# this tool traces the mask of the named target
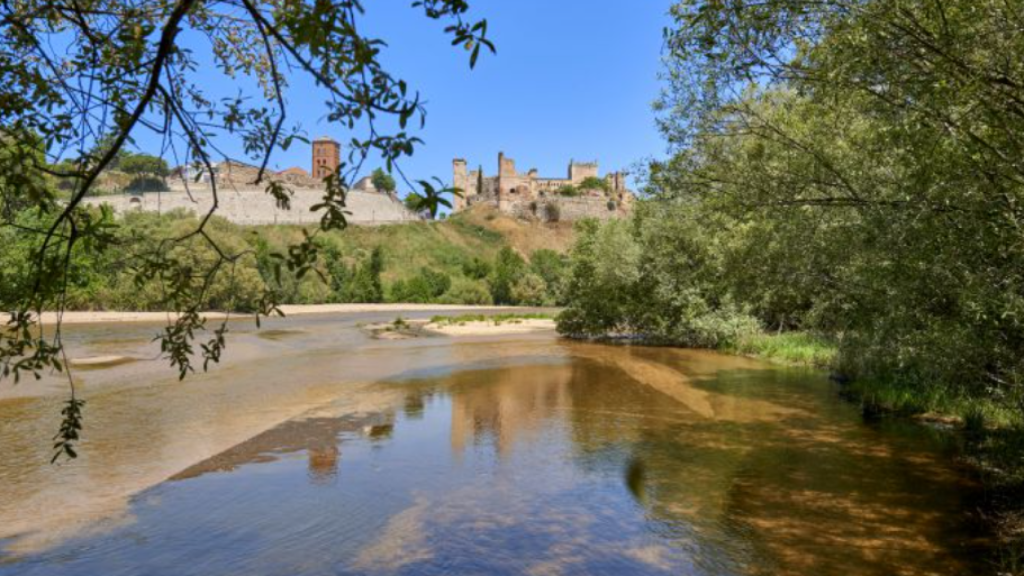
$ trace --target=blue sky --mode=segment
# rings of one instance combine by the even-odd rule
[[[425,142],[412,158],[402,161],[403,172],[415,179],[438,176],[447,182],[451,179],[451,158],[464,156],[472,167],[482,164],[487,174],[494,174],[499,150],[514,158],[521,172],[534,167],[544,176],[563,176],[569,159],[601,161],[602,172],[625,168],[646,157],[663,155],[665,146],[655,127],[651,104],[658,94],[662,33],[670,1],[658,0],[478,0],[471,2],[473,18],[488,18],[490,36],[497,46],[497,55],[482,55],[475,70],[469,70],[467,51],[451,45],[441,23],[426,19],[418,9],[410,8],[411,0],[367,0],[365,30],[390,42],[382,57],[388,69],[422,94],[428,110],[427,126],[417,133]],[[304,82],[295,82],[288,94],[289,118],[300,121],[310,138],[326,134],[343,142],[351,137],[342,127],[329,125],[324,118],[323,96]],[[295,165],[310,169],[310,148],[300,143],[287,152],[275,152],[271,165],[280,169]],[[224,146],[232,154],[240,153],[238,146]],[[211,89],[232,89],[222,85]]]

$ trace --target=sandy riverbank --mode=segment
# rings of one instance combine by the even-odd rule
[[[287,316],[295,316],[315,314],[394,312],[436,312],[440,313],[455,312],[465,313],[486,310],[515,310],[515,307],[501,306],[478,306],[423,304],[322,304],[320,305],[282,305],[281,310]],[[128,322],[166,322],[175,318],[175,314],[166,312],[110,311],[68,311],[63,314],[62,320],[63,324],[117,323]],[[42,315],[43,323],[52,324],[58,319],[56,313],[47,312]],[[203,314],[212,319],[221,319],[225,314],[221,312],[211,311]],[[246,317],[251,315],[243,314],[232,314],[232,317]]]
[[[423,319],[413,319],[364,325],[363,327],[373,338],[381,340],[403,340],[431,336],[463,337],[500,336],[550,331],[555,332],[556,324],[553,318],[502,318],[498,320],[494,319],[463,320],[435,322]]]
[[[524,319],[497,323],[490,321],[474,321],[455,324],[441,324],[431,323],[426,325],[425,329],[429,331],[455,337],[500,335],[529,333],[541,331],[554,331],[556,326],[554,319]]]

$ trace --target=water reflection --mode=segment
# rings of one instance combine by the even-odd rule
[[[487,374],[485,385],[480,385],[481,375],[477,372],[458,373],[447,379],[445,390],[451,402],[451,448],[458,454],[468,445],[489,442],[495,446],[499,455],[507,455],[518,441],[533,442],[557,411],[572,409],[570,388],[573,373],[563,367],[539,366],[526,366],[513,370],[494,371]]]
[[[362,411],[321,409],[280,425],[192,467],[135,500],[133,526],[75,542],[0,569],[0,574],[396,574],[480,574],[923,575],[980,573],[965,525],[965,499],[973,489],[941,455],[942,441],[926,431],[897,425],[863,426],[855,409],[837,400],[822,376],[802,371],[769,368],[751,361],[689,351],[564,345],[565,361],[538,365],[515,362],[500,368],[458,372],[435,378],[378,384],[367,392],[391,399],[386,408]]]

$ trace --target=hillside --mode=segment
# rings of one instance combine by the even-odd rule
[[[412,278],[424,267],[456,275],[460,273],[462,264],[476,258],[492,262],[503,247],[508,246],[526,260],[537,250],[546,249],[565,254],[571,246],[574,236],[572,222],[549,223],[529,222],[512,218],[486,206],[476,206],[445,220],[373,227],[352,226],[342,232],[329,234],[349,263],[360,259],[377,247],[381,247],[386,258],[382,278],[386,283]],[[295,226],[264,226],[255,229],[274,246],[300,241],[302,228]]]
[[[228,273],[220,274],[204,295],[203,308],[249,310],[259,301],[265,282],[275,289],[281,304],[396,302],[471,304],[511,304],[548,305],[558,303],[564,264],[561,254],[568,250],[574,235],[571,223],[520,222],[483,206],[444,220],[372,227],[360,226],[320,234],[316,239],[318,254],[313,274],[275,273],[288,249],[304,240],[304,227],[291,225],[245,227],[215,217],[206,229],[227,253],[243,254]],[[167,301],[166,278],[156,276],[139,285],[133,280],[137,264],[131,255],[151,254],[163,240],[184,236],[198,224],[193,214],[175,210],[163,215],[137,211],[118,217],[117,248],[99,254],[79,246],[74,249],[67,304],[69,309],[94,310],[162,310],[173,304]],[[14,291],[28,279],[23,277],[31,258],[30,239],[11,230],[1,230],[0,241],[11,248],[0,255],[0,281]],[[195,270],[203,270],[217,260],[210,246],[194,237],[171,256]]]

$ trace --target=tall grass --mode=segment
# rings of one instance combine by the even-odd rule
[[[776,334],[760,333],[740,337],[736,343],[723,350],[730,353],[756,357],[787,364],[812,366],[822,368],[830,367],[837,354],[837,347],[825,338],[806,332],[785,332]]]

